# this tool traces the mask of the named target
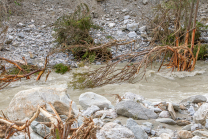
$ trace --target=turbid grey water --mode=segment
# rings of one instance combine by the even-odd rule
[[[23,80],[20,82],[16,82],[11,84],[6,88],[0,91],[0,109],[5,110],[8,106],[11,100],[15,94],[22,90],[30,89],[36,87],[52,86],[53,87],[60,86],[69,88],[67,90],[72,100],[76,102],[79,106],[78,100],[80,95],[85,92],[93,92],[104,96],[108,99],[114,104],[115,102],[115,96],[112,94],[118,94],[122,96],[125,92],[130,92],[141,95],[147,99],[154,102],[157,101],[164,101],[179,102],[183,99],[193,95],[206,95],[208,92],[208,63],[202,61],[198,62],[194,71],[192,72],[172,72],[168,69],[164,69],[158,73],[157,71],[159,64],[156,64],[153,69],[148,68],[146,75],[146,80],[144,79],[134,84],[127,83],[117,84],[111,84],[91,89],[78,90],[74,90],[68,86],[68,82],[70,82],[72,78],[72,72],[62,75],[54,73],[55,72],[51,73],[46,83],[44,77],[40,81],[36,82],[34,77],[30,80]],[[84,67],[79,69],[74,69],[73,72],[86,70]]]

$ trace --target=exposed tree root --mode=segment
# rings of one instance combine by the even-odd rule
[[[47,137],[51,136],[54,138],[58,137],[60,139],[96,139],[96,130],[100,127],[97,127],[95,126],[92,118],[86,118],[85,116],[84,122],[80,127],[76,128],[71,128],[71,125],[77,120],[71,112],[72,112],[72,102],[70,105],[68,118],[67,119],[66,121],[62,121],[60,117],[55,109],[52,105],[53,104],[49,104],[54,113],[54,114],[49,113],[48,111],[43,108],[39,106],[38,107],[36,112],[32,118],[26,122],[27,123],[9,121],[8,119],[1,117],[0,118],[0,134],[1,136],[0,137],[4,137],[7,139],[12,136],[15,132],[22,131],[27,133],[28,137],[30,137],[29,127],[32,122],[33,121],[39,116],[40,112],[51,121],[50,122],[46,124],[51,127],[50,135],[47,135]],[[69,134],[72,133],[72,134],[69,138]],[[19,125],[15,124],[18,123]]]

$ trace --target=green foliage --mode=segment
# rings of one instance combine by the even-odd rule
[[[56,33],[54,34],[55,40],[58,44],[58,46],[60,46],[64,43],[66,48],[71,46],[72,45],[84,45],[88,47],[94,46],[94,41],[92,37],[90,36],[89,32],[91,28],[103,30],[104,29],[98,26],[99,25],[94,25],[91,18],[88,6],[84,3],[79,4],[73,14],[69,15],[65,15],[59,18],[55,23],[55,27],[54,29]],[[108,53],[104,55],[109,55],[111,58],[111,54],[109,54],[105,47],[103,50],[89,51],[84,50],[87,48],[79,47],[75,47],[77,48],[69,49],[73,52],[72,53],[77,60],[82,60],[89,59],[90,62],[93,62],[96,58],[96,56],[100,54],[97,54],[104,51]]]
[[[70,15],[65,15],[59,18],[55,23],[55,27],[54,29],[56,33],[54,37],[55,37],[57,43],[58,42],[60,44],[65,43],[66,45],[70,45],[85,44],[84,40],[85,41],[88,43],[93,43],[93,39],[92,38],[89,34],[89,31],[91,27],[95,27],[92,22],[88,6],[86,4],[82,3],[79,5],[78,5],[74,13]]]
[[[111,36],[106,36],[106,39],[113,39],[113,37]]]
[[[198,60],[205,60],[208,56],[208,44],[201,44],[200,49],[198,56]],[[195,45],[193,52],[196,57],[197,50],[198,52],[198,45]]]
[[[27,73],[29,73],[38,69],[39,69],[38,66],[30,65],[20,65],[21,68]],[[21,75],[25,74],[17,68],[15,67],[16,68],[11,68],[8,73],[12,75],[17,75],[17,74]],[[36,74],[38,74],[37,72]]]
[[[73,79],[70,83],[71,86],[75,89],[79,89],[90,88],[94,88],[95,86],[95,85],[92,81],[88,80],[85,79],[89,78],[89,73],[87,72],[83,72],[85,73],[73,73]]]
[[[56,64],[54,67],[56,73],[64,74],[65,73],[70,70],[70,67],[67,66],[62,63],[58,63],[60,64]]]

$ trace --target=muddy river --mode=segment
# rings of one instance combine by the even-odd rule
[[[76,102],[79,106],[78,99],[81,93],[88,92],[93,92],[104,96],[108,99],[114,104],[115,102],[115,96],[111,94],[117,94],[122,95],[126,92],[130,92],[141,95],[147,99],[154,102],[157,101],[163,101],[180,102],[183,98],[187,98],[189,96],[200,94],[204,95],[208,93],[208,63],[201,61],[198,62],[194,71],[192,72],[171,72],[169,69],[158,72],[157,71],[159,64],[156,64],[155,67],[156,68],[148,69],[146,75],[146,79],[138,82],[134,84],[127,83],[117,84],[112,84],[96,88],[90,89],[78,90],[74,90],[68,86],[68,82],[70,82],[72,78],[72,72],[76,72],[76,70],[87,70],[83,68],[78,69],[74,69],[73,71],[63,75],[57,74],[53,72],[50,75],[47,81],[43,78],[40,81],[36,82],[34,77],[30,80],[24,80],[10,84],[6,89],[0,90],[0,109],[5,110],[8,106],[11,100],[15,94],[22,90],[30,89],[36,87],[52,86],[55,87],[57,86],[68,87],[68,92],[72,100]]]

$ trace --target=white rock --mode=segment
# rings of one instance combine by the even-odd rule
[[[116,24],[114,23],[109,23],[109,26],[110,28],[115,27]]]
[[[145,5],[148,4],[148,0],[143,0],[143,4]]]
[[[131,24],[127,24],[127,29],[130,31],[136,31],[138,29],[139,23],[133,23]]]
[[[94,124],[97,126],[101,127],[105,124],[104,123],[100,118],[97,118],[93,119]]]
[[[126,92],[122,97],[122,98],[132,100],[136,102],[139,102],[137,101],[141,102],[146,99],[143,97],[143,96],[135,94],[130,92]]]
[[[107,108],[111,108],[113,107],[110,101],[105,98],[105,97],[92,92],[88,92],[81,94],[79,98],[79,104],[83,107],[81,108],[86,109],[91,106],[94,105],[98,106],[101,109]]]
[[[89,117],[90,116],[95,112],[101,109],[97,106],[95,105],[91,105],[93,106],[87,108],[87,110],[86,110],[81,114],[84,116],[88,116]]]
[[[163,133],[159,136],[163,139],[171,139],[171,136],[170,135],[166,133]]]
[[[127,19],[125,21],[124,19],[124,24],[125,26],[128,22],[129,24],[129,20]]]
[[[135,31],[132,31],[126,35],[128,35],[128,37],[132,38],[137,37],[137,35]]]
[[[117,116],[117,114],[115,110],[113,109],[107,109],[109,110],[104,110],[98,111],[95,113],[95,117],[101,117],[102,119],[106,117],[108,118],[115,119]]]
[[[128,15],[126,16],[124,16],[124,20],[126,20],[130,18],[130,16]]]
[[[124,12],[130,11],[126,8],[121,11]]]
[[[47,105],[50,101],[53,105],[54,102],[59,102],[63,104],[62,106],[68,106],[68,108],[71,101],[70,98],[67,93],[67,90],[64,88],[43,87],[38,87],[36,88],[35,88],[18,92],[11,101],[8,108],[7,113],[8,118],[13,121],[18,120],[22,120],[26,118],[31,118],[36,111],[38,107],[38,105],[41,106],[46,105],[46,109],[48,110],[51,108]],[[76,115],[77,113],[78,115],[78,110],[76,105],[74,101],[72,104],[72,108]]]
[[[142,32],[146,32],[147,28],[146,26],[143,26],[139,28],[139,31]]]
[[[132,131],[125,127],[115,123],[111,122],[106,124],[101,128],[101,129],[98,133],[97,131],[96,137],[99,139],[134,139],[135,137]]]
[[[168,111],[162,111],[159,115],[159,117],[164,118],[169,118],[170,116],[170,115]]]
[[[206,121],[206,116],[208,113],[208,103],[204,103],[204,104],[200,106],[200,107],[194,114],[193,118],[195,123],[202,123],[200,124],[204,125]]]
[[[126,35],[126,33],[120,30],[118,30],[117,33],[118,36],[121,37],[125,37]]]

